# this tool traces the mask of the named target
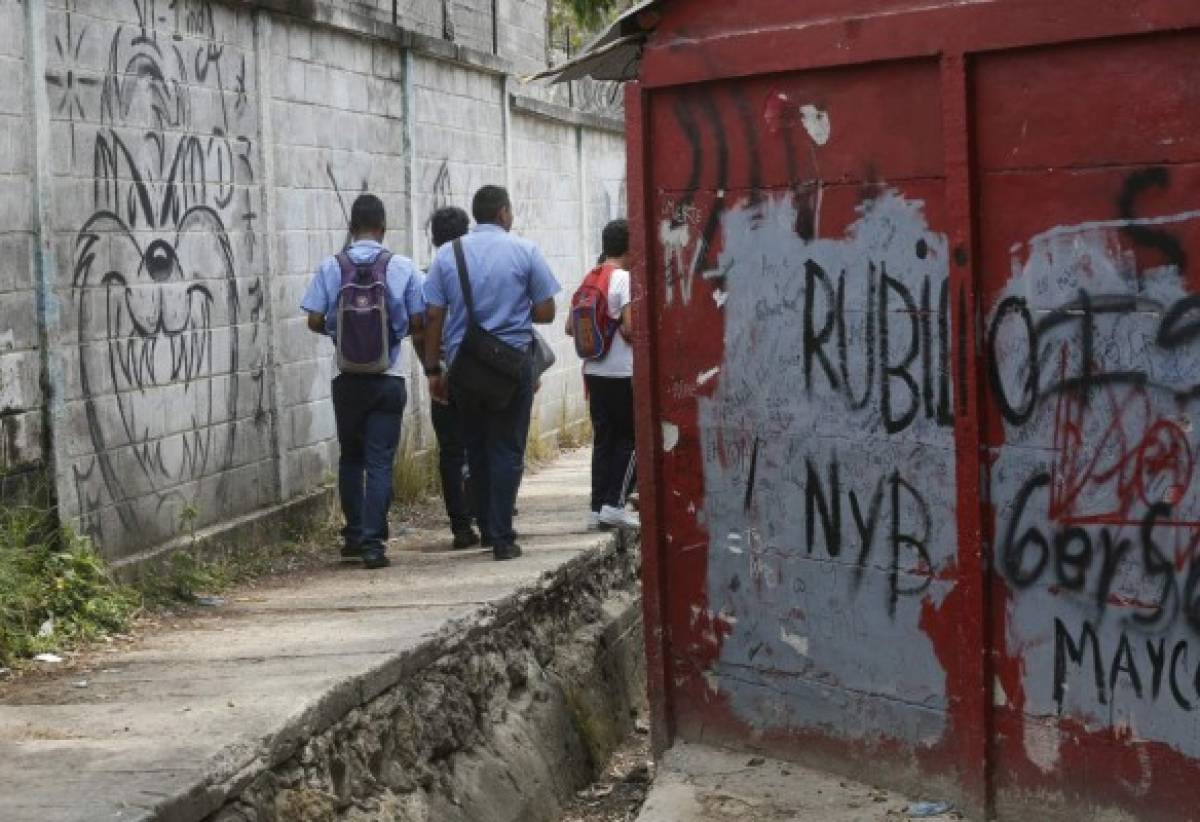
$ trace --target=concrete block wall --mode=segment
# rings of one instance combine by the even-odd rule
[[[506,174],[503,99],[503,78],[416,55],[412,61],[414,105],[415,198],[420,236],[416,238],[413,258],[423,269],[431,262],[433,250],[428,231],[430,217],[437,208],[457,204],[469,213],[472,194],[483,184],[504,184]]]
[[[429,233],[430,217],[437,208],[455,204],[470,213],[471,196],[482,184],[505,184],[504,77],[414,54],[411,62],[413,106],[413,201],[415,214],[412,258],[423,271],[428,267],[434,252]],[[410,380],[410,409],[415,410],[406,427],[406,446],[421,451],[435,442],[428,410],[428,396],[423,378]],[[418,359],[409,352],[413,373],[421,374]]]
[[[586,231],[583,224],[581,167],[576,128],[539,117],[515,114],[512,118],[512,195],[515,214],[514,230],[537,243],[564,288],[557,298],[559,321],[540,329],[557,354],[557,363],[543,376],[533,426],[540,434],[558,429],[565,415],[569,419],[581,415],[583,398],[579,361],[562,328],[562,322],[571,296],[588,268]]]
[[[27,62],[25,56],[25,23],[22,5],[11,0],[0,1],[0,25],[8,34],[0,43],[0,71],[6,79],[0,86],[0,318],[0,432],[0,492],[19,478],[28,478],[42,462],[42,398],[40,388],[40,356],[33,254],[34,244],[32,213],[32,171],[29,147],[32,134],[27,102]]]
[[[112,561],[137,561],[197,528],[224,523],[314,490],[332,476],[337,454],[329,387],[332,346],[307,330],[297,304],[320,260],[344,245],[349,204],[365,188],[381,196],[389,212],[389,247],[428,263],[427,217],[438,204],[468,202],[480,184],[512,181],[520,215],[518,230],[540,242],[569,292],[594,251],[584,229],[590,205],[623,164],[621,135],[592,137],[597,124],[562,108],[535,116],[513,111],[514,63],[492,55],[490,18],[454,50],[420,35],[441,10],[414,4],[413,29],[390,28],[390,4],[319,2],[303,16],[281,14],[245,3],[57,0],[0,1],[0,19],[11,23],[0,61],[21,92],[0,92],[0,341],[0,475],[47,466],[63,519],[94,537]],[[560,330],[554,331],[563,363],[539,397],[543,432],[582,412],[581,387],[565,375],[577,370]],[[418,449],[432,444],[423,379],[411,379],[407,446]],[[38,283],[47,294],[46,322],[39,323]],[[501,32],[513,15],[500,2]],[[413,377],[420,373],[411,351],[406,353]],[[26,25],[41,49],[29,49]]]
[[[351,33],[316,28],[298,19],[273,22],[268,40],[271,56],[276,247],[279,255],[274,301],[280,336],[277,356],[280,391],[280,444],[284,493],[288,496],[315,488],[327,479],[336,454],[334,423],[330,407],[331,341],[311,334],[297,308],[305,289],[322,260],[345,246],[350,206],[357,195],[368,190],[382,198],[388,217],[387,245],[401,254],[409,248],[407,164],[405,157],[403,54],[388,44],[363,41]]]
[[[498,29],[499,53],[512,60],[518,74],[526,74],[538,71],[545,65],[547,57],[546,50],[547,29],[546,4],[543,0],[506,0],[499,4]]]
[[[492,15],[492,0],[448,0],[449,14],[453,24],[454,42],[483,52],[494,52],[494,19]]]
[[[258,95],[254,87],[256,58],[250,12],[207,3],[61,3],[52,1],[30,13],[45,13],[45,81],[50,87],[51,134],[36,138],[50,147],[50,216],[61,318],[56,348],[65,365],[60,456],[57,481],[62,512],[104,544],[130,550],[171,539],[190,528],[255,510],[274,499],[267,375],[268,344],[262,298],[265,276]]]
[[[340,12],[388,24],[392,23],[394,10],[396,23],[408,30],[432,37],[450,39],[456,44],[482,53],[493,54],[509,61],[513,72],[519,75],[539,71],[547,64],[547,3],[543,0],[394,0],[327,0],[318,0],[316,5],[329,16]]]
[[[624,140],[622,136],[610,132],[594,131],[584,131],[583,136],[582,154],[586,167],[586,181],[585,198],[588,252],[587,258],[592,261],[601,253],[601,231],[608,221],[625,216],[626,188],[626,170]]]
[[[443,31],[444,9],[449,0],[380,0],[344,0],[342,4],[353,12],[384,21],[391,22],[394,5],[398,21],[407,29],[434,37],[442,37]]]

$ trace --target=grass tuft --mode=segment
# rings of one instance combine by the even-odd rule
[[[552,431],[549,435],[543,434],[540,416],[534,412],[528,432],[525,460],[527,466],[536,467],[543,465],[554,459],[558,454],[557,438]]]
[[[440,479],[438,467],[438,453],[436,446],[414,454],[406,448],[402,448],[395,461],[393,468],[393,499],[400,508],[407,508],[426,499],[440,490]]]
[[[593,434],[590,418],[586,416],[580,419],[569,419],[567,411],[568,405],[564,399],[561,409],[561,416],[558,434],[558,447],[562,450],[570,450],[582,447],[591,443]]]
[[[46,651],[61,650],[126,630],[142,601],[136,592],[114,581],[104,561],[90,541],[68,529],[53,529],[48,511],[29,505],[0,507],[0,663],[8,665],[21,658]]]
[[[177,550],[156,570],[144,570],[136,584],[136,589],[147,607],[166,608],[194,603],[203,596],[218,594],[262,578],[324,565],[328,562],[330,549],[337,542],[337,528],[332,518],[301,541],[286,540],[258,545],[250,549],[208,549],[200,556],[187,549]]]

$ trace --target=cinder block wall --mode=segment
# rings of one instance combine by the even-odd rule
[[[0,92],[0,252],[0,505],[15,499],[14,477],[38,477],[54,492],[62,519],[94,537],[114,562],[137,561],[189,531],[257,513],[312,491],[331,477],[337,454],[329,389],[331,344],[307,331],[297,303],[319,261],[344,244],[349,203],[364,189],[379,194],[388,208],[390,247],[426,266],[432,253],[426,228],[433,208],[452,203],[469,207],[470,194],[483,183],[509,183],[517,203],[518,231],[540,242],[568,293],[596,254],[601,217],[623,212],[624,149],[619,112],[573,109],[571,91],[527,88],[514,78],[546,63],[545,5],[534,0],[411,0],[393,5],[342,0],[297,4],[304,12],[278,12],[279,3],[136,0],[0,0],[0,16],[10,34],[0,51],[6,82]],[[563,359],[538,396],[540,430],[548,433],[584,413],[577,367],[558,325],[549,332]],[[424,384],[412,351],[407,446],[419,450],[432,443]]]
[[[0,73],[6,79],[0,85],[0,314],[6,318],[0,329],[0,494],[13,499],[24,492],[28,478],[35,477],[42,462],[43,398],[40,386],[40,364],[34,265],[35,238],[33,234],[32,183],[32,158],[28,149],[33,133],[30,123],[27,93],[29,80],[23,8],[17,2],[0,3],[0,25],[7,33],[0,43]]]

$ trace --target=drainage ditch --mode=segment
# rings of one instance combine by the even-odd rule
[[[586,554],[494,606],[444,629],[437,637],[395,661],[382,690],[362,685],[359,693],[378,691],[329,719],[328,705],[266,748],[271,752],[228,784],[212,788],[230,798],[206,822],[554,822],[576,811],[589,790],[602,790],[614,751],[637,741],[645,689],[637,546],[612,545]]]

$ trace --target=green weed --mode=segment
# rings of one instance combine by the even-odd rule
[[[126,630],[141,600],[134,591],[115,582],[91,541],[67,529],[53,529],[47,511],[31,506],[8,506],[0,509],[0,663],[9,664],[20,658],[48,650],[58,650]]]
[[[323,565],[329,558],[329,546],[335,542],[335,527],[332,519],[302,541],[285,540],[246,548],[206,549],[201,556],[190,550],[177,550],[155,570],[144,571],[134,586],[148,607],[167,608],[196,602],[201,596],[218,594],[265,577]]]

